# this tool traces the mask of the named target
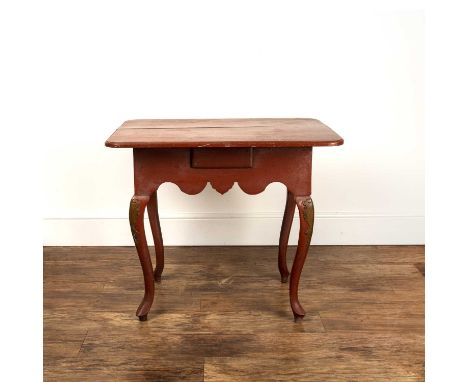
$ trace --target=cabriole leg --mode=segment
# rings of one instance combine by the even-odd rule
[[[301,274],[307,255],[313,231],[314,219],[314,208],[312,200],[310,196],[295,196],[295,202],[298,207],[300,220],[300,227],[298,244],[291,272],[290,285],[290,302],[295,320],[302,319],[305,315],[305,311],[302,307],[298,299],[298,287]]]
[[[294,197],[292,193],[288,191],[287,196],[283,219],[281,228],[279,242],[278,263],[278,267],[281,277],[281,282],[286,283],[288,279],[289,273],[287,263],[287,253],[288,241],[290,233],[291,227],[293,221],[295,208],[295,201]]]
[[[148,212],[151,229],[153,237],[156,255],[156,267],[154,271],[154,278],[155,282],[160,282],[162,273],[164,268],[164,251],[162,235],[161,231],[158,211],[157,198],[157,189],[151,196],[148,203]]]
[[[145,321],[154,299],[154,283],[152,263],[147,244],[144,227],[144,212],[149,200],[149,196],[140,196],[136,195],[131,199],[129,211],[129,217],[131,230],[143,272],[144,278],[145,291],[144,296],[135,314],[139,317],[140,321]]]

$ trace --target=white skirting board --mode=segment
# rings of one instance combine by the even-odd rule
[[[161,226],[165,245],[195,246],[224,245],[277,245],[282,218],[282,214],[225,214],[207,213],[205,214],[183,214],[161,217]],[[316,215],[312,244],[323,245],[361,245],[384,244],[394,245],[413,244],[424,244],[424,216],[414,216],[361,215],[337,213],[337,214]],[[44,218],[43,232],[44,246],[124,246],[133,245],[128,219],[120,218]],[[296,214],[291,232],[289,243],[293,245],[297,243],[298,227],[298,219]],[[148,221],[146,219],[146,231],[148,244],[152,245],[153,241]]]

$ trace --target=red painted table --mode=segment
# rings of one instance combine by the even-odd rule
[[[164,266],[164,251],[157,204],[157,189],[164,182],[176,183],[182,191],[188,194],[196,194],[202,191],[208,182],[220,193],[226,193],[236,181],[240,188],[248,194],[259,194],[272,182],[282,182],[287,188],[287,198],[279,241],[278,265],[282,283],[287,282],[289,274],[286,259],[287,244],[296,205],[299,211],[300,225],[298,244],[292,268],[289,287],[290,303],[295,319],[304,317],[305,312],[298,300],[298,287],[301,273],[307,254],[312,234],[314,221],[314,208],[311,196],[312,147],[317,146],[335,146],[343,144],[343,139],[320,121],[313,119],[202,119],[196,120],[128,120],[112,134],[106,142],[106,146],[117,148],[132,148],[134,161],[134,194],[130,203],[129,217],[131,230],[143,272],[145,288],[145,295],[135,314],[142,320],[146,320],[154,298],[154,282],[160,282]],[[156,267],[154,272],[144,230],[144,212],[147,207],[156,253]]]

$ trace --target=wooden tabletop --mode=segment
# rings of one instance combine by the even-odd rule
[[[301,118],[287,119],[258,118],[256,119],[147,119],[126,121],[113,133],[105,143],[107,147],[124,148],[177,148],[200,147],[295,147],[334,146],[343,144],[343,139],[330,128],[318,120]]]

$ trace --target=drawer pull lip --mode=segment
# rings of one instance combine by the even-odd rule
[[[192,148],[190,151],[190,165],[192,168],[205,169],[218,169],[253,168],[253,147],[248,147],[246,148]]]

